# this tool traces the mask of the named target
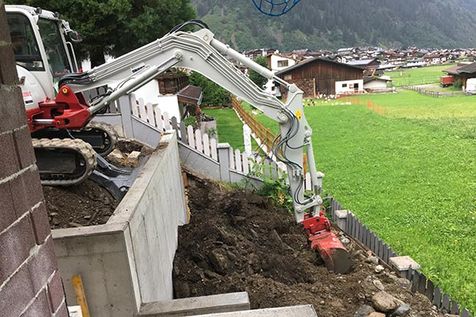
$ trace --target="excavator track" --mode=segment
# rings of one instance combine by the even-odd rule
[[[75,138],[79,138],[92,145],[94,150],[100,155],[105,157],[108,154],[114,150],[116,144],[118,139],[118,135],[115,129],[110,125],[105,123],[90,121],[86,127],[79,131],[73,131],[72,134]],[[88,132],[93,136],[92,138],[88,137]]]
[[[77,184],[89,177],[96,167],[96,155],[91,145],[79,139],[61,139],[57,138],[51,139],[43,138],[41,139],[32,139],[32,141],[40,174],[41,182],[44,185],[59,186],[65,186]]]
[[[114,150],[116,144],[118,139],[118,135],[114,128],[109,124],[98,122],[90,122],[87,126],[80,130],[53,129],[53,128],[41,130],[33,133],[32,137],[40,139],[46,138],[49,139],[55,139],[57,138],[62,139],[79,139],[90,144],[96,153],[104,157]]]

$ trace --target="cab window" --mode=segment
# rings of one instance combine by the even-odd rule
[[[38,24],[43,43],[54,80],[55,82],[59,80],[62,76],[71,72],[71,69],[68,60],[63,42],[58,25],[56,21],[40,18]]]
[[[31,71],[44,71],[44,66],[38,46],[38,44],[35,38],[32,27],[28,18],[22,14],[10,12],[12,13],[7,13],[7,19],[10,30],[10,34],[17,64]]]

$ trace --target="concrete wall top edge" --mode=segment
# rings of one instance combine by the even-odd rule
[[[53,239],[58,239],[79,237],[109,234],[113,234],[115,233],[124,231],[127,225],[126,223],[111,223],[113,224],[105,223],[107,224],[73,228],[53,229],[52,232]]]

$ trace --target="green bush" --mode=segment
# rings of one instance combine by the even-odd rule
[[[193,72],[189,78],[190,84],[201,87],[203,92],[203,97],[202,104],[212,106],[231,106],[231,94],[223,88],[199,73]]]

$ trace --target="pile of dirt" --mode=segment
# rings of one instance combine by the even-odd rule
[[[119,202],[105,189],[89,179],[84,182],[77,185],[65,187],[42,186],[46,202],[50,225],[52,229],[85,226],[102,224],[106,223],[109,218],[113,213]]]
[[[295,224],[293,216],[286,210],[275,206],[266,198],[241,190],[231,190],[210,182],[194,178],[190,183],[189,196],[191,215],[191,223],[179,229],[179,247],[177,251],[174,266],[174,282],[175,294],[177,298],[208,295],[231,292],[245,291],[249,294],[252,308],[261,308],[305,304],[313,304],[319,316],[334,317],[367,316],[368,313],[356,314],[357,311],[373,310],[370,306],[375,306],[375,294],[388,295],[397,301],[398,305],[409,304],[412,310],[404,316],[443,316],[434,309],[427,298],[419,294],[412,294],[409,289],[409,282],[397,276],[387,268],[378,267],[375,259],[353,242],[348,245],[356,265],[351,273],[343,275],[328,272],[317,254],[309,249],[306,237],[301,227]]]
[[[87,226],[102,224],[106,223],[116,208],[120,201],[114,198],[107,190],[91,180],[87,180],[80,184],[64,187],[43,186],[43,190],[46,203],[51,229]],[[140,160],[146,159],[154,150],[141,143],[132,139],[119,139],[116,145],[116,149],[110,155],[107,159],[117,167],[136,168]],[[130,161],[130,156],[133,152],[137,154],[133,162]]]

